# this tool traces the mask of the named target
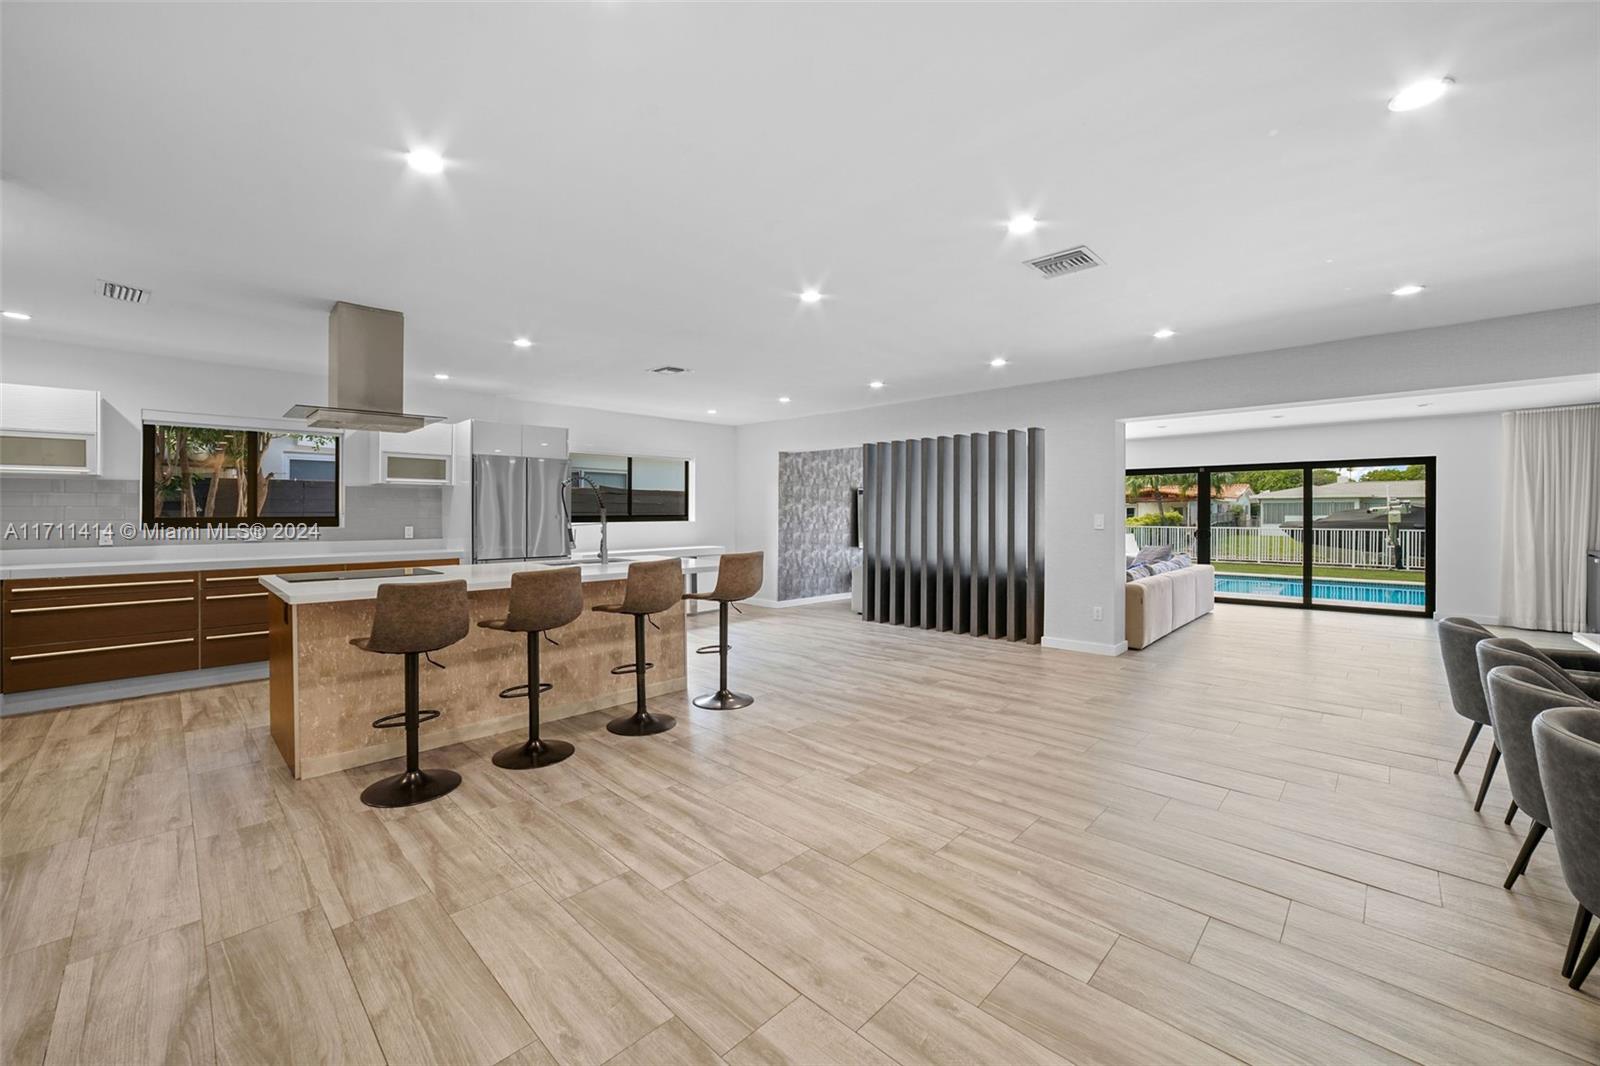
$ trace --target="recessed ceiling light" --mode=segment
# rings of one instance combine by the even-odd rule
[[[1169,328],[1160,328],[1151,335],[1156,339],[1167,339],[1176,335],[1176,331]]]
[[[1415,295],[1424,291],[1425,287],[1418,284],[1405,284],[1394,290],[1392,290],[1391,295],[1401,297]]]
[[[1454,83],[1454,79],[1447,77],[1421,79],[1405,87],[1388,101],[1388,109],[1393,112],[1405,112],[1424,107],[1440,99]]]
[[[813,287],[808,287],[800,292],[798,296],[802,303],[809,304],[815,304],[820,302],[824,298],[824,294],[818,289]]]
[[[446,373],[436,373],[432,376],[439,381],[449,380],[450,375]]]
[[[6,310],[0,313],[6,318],[21,321],[26,321],[31,320],[31,315],[20,311],[10,310]]]
[[[881,380],[874,380],[869,382],[869,388],[874,389],[881,389],[885,387],[885,383]]]
[[[711,415],[717,415],[717,409],[713,408],[711,409],[707,409],[706,414]]]
[[[1003,357],[995,357],[990,360],[988,366],[995,368],[999,368],[1008,365],[1008,360]]]
[[[1015,214],[1006,223],[1006,229],[1011,236],[1024,236],[1035,232],[1040,224],[1038,219],[1034,216],[1029,214]]]
[[[513,346],[522,349],[531,348],[534,343],[530,338],[519,336],[512,341]]]
[[[410,168],[420,173],[431,175],[441,174],[445,167],[445,161],[440,153],[432,149],[424,147],[415,147],[408,151],[404,157],[407,164]]]
[[[781,396],[777,398],[777,402],[781,404],[787,404],[791,402],[791,398],[787,396]]]

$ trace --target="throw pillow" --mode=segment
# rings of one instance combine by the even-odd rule
[[[1135,557],[1134,561],[1136,565],[1144,565],[1168,558],[1173,553],[1170,545],[1154,545],[1142,549]]]

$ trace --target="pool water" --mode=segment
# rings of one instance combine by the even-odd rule
[[[1340,581],[1335,579],[1313,578],[1312,599],[1327,602],[1425,608],[1425,588],[1421,582]],[[1232,575],[1218,574],[1215,579],[1215,591],[1220,595],[1252,596],[1300,599],[1303,591],[1302,579],[1285,577]]]

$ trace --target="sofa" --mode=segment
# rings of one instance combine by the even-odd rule
[[[1141,649],[1214,609],[1215,570],[1211,565],[1197,564],[1128,581],[1125,587],[1125,620],[1126,638],[1130,648]]]

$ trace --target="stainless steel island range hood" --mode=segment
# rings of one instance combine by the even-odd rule
[[[408,432],[442,420],[443,416],[410,414],[403,411],[404,344],[404,316],[399,312],[340,302],[335,303],[329,315],[329,401],[325,404],[299,404],[289,408],[284,417],[306,420],[308,428]]]

